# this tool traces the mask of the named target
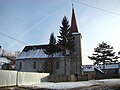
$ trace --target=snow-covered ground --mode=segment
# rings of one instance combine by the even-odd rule
[[[101,80],[92,80],[88,81],[74,82],[65,82],[55,83],[47,82],[43,82],[39,84],[31,85],[24,86],[24,87],[39,88],[55,89],[69,89],[74,88],[87,87],[95,85],[120,85],[120,79],[105,79]]]

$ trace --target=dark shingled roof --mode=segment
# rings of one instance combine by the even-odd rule
[[[45,49],[50,45],[48,44],[44,45],[37,45],[25,46],[26,47],[22,50],[26,52],[30,50],[43,49]],[[55,47],[56,47],[61,51],[65,50],[67,49],[60,45],[55,45]]]
[[[78,33],[78,29],[76,19],[75,15],[74,8],[72,8],[72,13],[71,24],[70,31],[73,33]]]
[[[26,52],[30,50],[43,49],[47,48],[49,45],[33,45],[29,46],[24,46],[26,47],[22,50]]]

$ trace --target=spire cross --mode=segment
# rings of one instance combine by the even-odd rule
[[[72,8],[74,8],[74,4],[72,4]]]

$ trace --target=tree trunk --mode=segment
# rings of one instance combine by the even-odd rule
[[[64,73],[66,76],[66,60],[65,58],[64,67]]]
[[[105,61],[103,61],[103,70],[105,74]]]

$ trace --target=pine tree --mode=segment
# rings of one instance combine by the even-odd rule
[[[45,53],[46,54],[50,56],[52,55],[53,57],[53,54],[57,52],[56,49],[56,40],[54,36],[54,33],[51,33],[49,43],[48,47],[43,50]]]
[[[70,27],[69,22],[66,16],[65,15],[62,21],[62,26],[60,26],[60,32],[59,30],[60,36],[58,36],[58,44],[66,49],[67,49],[71,52],[74,51],[74,38],[71,32],[70,31]]]
[[[113,47],[109,45],[105,42],[101,42],[103,43],[99,44],[97,48],[94,48],[94,52],[96,53],[92,54],[92,56],[88,56],[88,58],[94,61],[94,64],[97,64],[102,63],[103,65],[103,70],[105,70],[105,63],[107,63],[116,62],[117,60],[116,59],[115,52],[113,52]]]
[[[51,33],[49,41],[49,43],[48,48],[47,46],[44,50],[43,48],[44,53],[48,55],[49,56],[50,56],[49,60],[46,60],[43,66],[44,72],[49,72],[51,75],[53,73],[54,61],[53,57],[54,53],[55,53],[59,50],[58,49],[56,46],[56,38],[54,37],[54,33]]]

